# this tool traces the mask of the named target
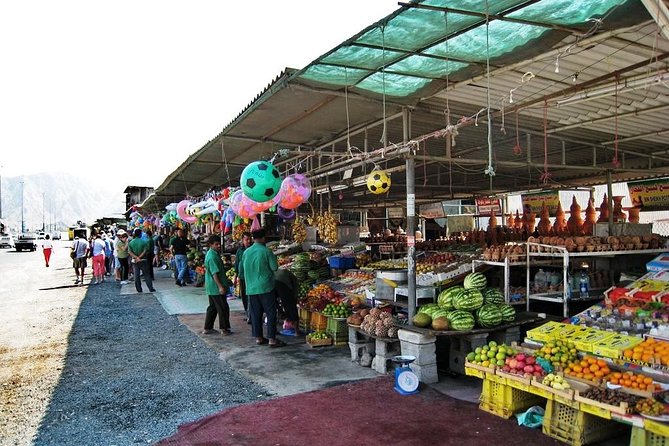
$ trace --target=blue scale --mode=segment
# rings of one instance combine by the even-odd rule
[[[411,369],[409,365],[416,360],[416,356],[403,355],[391,357],[391,361],[398,365],[395,369],[395,382],[394,389],[399,393],[403,395],[411,395],[419,392],[419,380],[416,374]]]

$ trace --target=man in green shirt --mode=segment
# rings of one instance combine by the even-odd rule
[[[236,280],[239,286],[239,292],[245,312],[247,323],[251,323],[250,321],[248,307],[248,297],[246,291],[246,286],[243,274],[241,261],[245,250],[251,246],[252,240],[252,236],[250,232],[243,232],[242,237],[242,246],[240,246],[236,252],[234,268],[237,275]]]
[[[220,236],[212,235],[208,240],[209,248],[205,256],[204,264],[205,270],[205,290],[208,296],[209,304],[206,313],[204,327],[204,334],[213,334],[218,332],[212,328],[218,314],[220,333],[226,336],[232,334],[230,327],[230,311],[226,296],[231,283],[226,274],[228,268],[224,264],[220,257],[221,247]]]
[[[281,347],[287,345],[282,341],[276,339],[276,297],[274,291],[274,273],[278,268],[278,262],[273,252],[265,246],[265,232],[263,228],[252,233],[254,244],[243,252],[241,268],[245,281],[252,327],[252,333],[256,340],[256,344],[260,345],[269,343],[270,347]],[[263,312],[267,318],[267,338],[263,337]]]
[[[131,258],[133,268],[135,287],[138,293],[143,293],[141,282],[140,271],[142,272],[146,283],[150,292],[156,292],[153,287],[151,275],[149,269],[151,267],[147,259],[149,246],[146,240],[142,239],[142,230],[138,228],[133,231],[133,238],[128,245],[128,253]]]

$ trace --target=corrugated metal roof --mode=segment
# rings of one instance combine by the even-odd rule
[[[458,53],[461,61],[443,51],[482,47],[480,40],[471,46],[459,35],[481,38],[482,19],[461,12],[444,12],[446,7],[480,12],[486,3],[478,0],[415,1],[358,33],[301,70],[286,70],[256,97],[223,131],[185,161],[155,192],[170,197],[186,189],[190,195],[200,195],[213,186],[236,181],[244,165],[253,159],[268,158],[280,148],[291,148],[290,158],[277,161],[284,172],[300,164],[312,177],[315,186],[338,183],[350,186],[336,205],[348,206],[405,201],[403,158],[385,151],[386,157],[359,154],[382,149],[383,129],[390,144],[403,142],[402,108],[407,105],[411,113],[410,138],[429,134],[461,121],[450,159],[444,137],[427,138],[418,145],[416,167],[418,201],[548,186],[604,183],[607,169],[617,181],[669,174],[668,134],[659,133],[669,128],[663,118],[669,108],[668,90],[664,83],[628,91],[622,88],[626,79],[630,81],[666,72],[669,44],[638,1],[508,0],[489,3],[501,15],[516,7],[515,18],[548,22],[571,29],[553,29],[535,24],[516,28],[532,34],[538,27],[544,31],[526,41],[490,41],[497,58],[491,60],[490,78],[485,75],[485,59],[480,52]],[[363,187],[355,187],[341,179],[342,169],[352,167],[354,178],[370,170],[373,164],[394,170],[392,192],[382,197],[368,195]],[[486,112],[489,82],[493,115],[492,138],[495,175],[492,179],[483,173],[488,157]],[[618,100],[612,95],[557,106],[557,102],[613,87],[619,84]],[[540,179],[544,169],[544,98],[546,102],[546,159],[551,177],[545,185]],[[603,20],[596,28],[585,12],[599,10]],[[620,168],[613,166],[616,119]],[[405,96],[400,95],[402,74],[410,77]],[[378,91],[385,75],[389,87],[385,98]],[[552,12],[543,19],[532,12],[542,8]],[[521,152],[516,155],[516,113]],[[449,15],[449,32],[445,32],[445,15]],[[225,170],[223,151],[229,166]],[[354,149],[349,153],[347,140]]]

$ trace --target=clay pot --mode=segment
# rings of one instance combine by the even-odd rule
[[[640,215],[639,216],[640,210],[640,208],[629,208],[628,211],[628,222],[631,223],[639,223]]]
[[[613,221],[615,222],[622,221],[626,221],[627,215],[623,212],[622,205],[622,200],[625,196],[612,196],[613,204]]]
[[[609,217],[609,213],[608,198],[606,193],[605,193],[601,204],[600,205],[600,215],[597,221],[599,223],[604,223],[608,222]]]

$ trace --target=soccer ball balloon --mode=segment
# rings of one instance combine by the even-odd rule
[[[255,161],[245,167],[241,175],[241,185],[244,195],[254,201],[259,202],[265,202],[275,197],[280,190],[282,180],[278,170],[272,164],[267,161]]]
[[[367,179],[367,186],[370,192],[374,194],[382,194],[387,193],[391,185],[391,181],[390,178],[386,172],[380,170],[376,170],[371,172]]]

